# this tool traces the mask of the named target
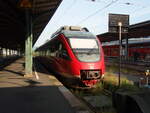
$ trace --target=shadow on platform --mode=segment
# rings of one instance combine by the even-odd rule
[[[7,71],[8,72],[13,73],[20,76],[24,76],[25,75],[21,72],[18,72],[6,69],[3,69],[3,71]]]
[[[20,58],[22,58],[17,56],[16,57],[2,58],[0,58],[0,70],[2,70],[7,66],[11,64]]]
[[[71,108],[71,107],[62,95],[59,90],[58,87],[54,86],[35,86],[33,87],[28,86],[24,87],[18,87],[0,88],[0,108],[0,112],[3,113],[74,113],[74,112]]]

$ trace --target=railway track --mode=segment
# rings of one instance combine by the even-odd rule
[[[110,91],[106,90],[104,90],[96,94],[93,94],[92,90],[91,89],[87,90],[81,90],[73,89],[75,90],[71,90],[75,96],[81,100],[83,102],[95,113],[108,113],[108,112],[112,113],[116,113],[116,112],[113,107],[112,102],[112,95]]]

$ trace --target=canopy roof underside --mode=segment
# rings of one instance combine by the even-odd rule
[[[27,9],[20,7],[20,3],[23,1],[30,1],[28,0],[0,0],[0,47],[8,48],[11,49],[15,49],[24,48],[25,39],[27,38],[26,31],[27,31],[26,28],[28,23],[26,23],[26,11]],[[34,44],[45,27],[53,15],[60,4],[62,0],[30,0],[31,5],[30,14],[32,17],[32,22],[33,40],[33,44]]]

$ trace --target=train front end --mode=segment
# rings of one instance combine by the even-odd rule
[[[105,70],[104,57],[104,56],[100,41],[98,40],[96,36],[95,36],[89,32],[84,32],[80,31],[78,32],[73,32],[75,35],[68,38],[69,46],[71,51],[69,51],[70,56],[71,54],[71,60],[72,58],[70,65],[70,69],[69,69],[74,77],[78,78],[83,85],[88,87],[92,87],[93,86],[98,82],[99,82],[101,78],[103,78]]]

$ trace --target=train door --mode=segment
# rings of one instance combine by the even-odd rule
[[[59,67],[60,71],[65,74],[69,73],[69,63],[70,59],[69,55],[67,51],[62,43],[63,42],[59,42],[59,49],[57,54],[57,58],[58,56],[60,66]]]

